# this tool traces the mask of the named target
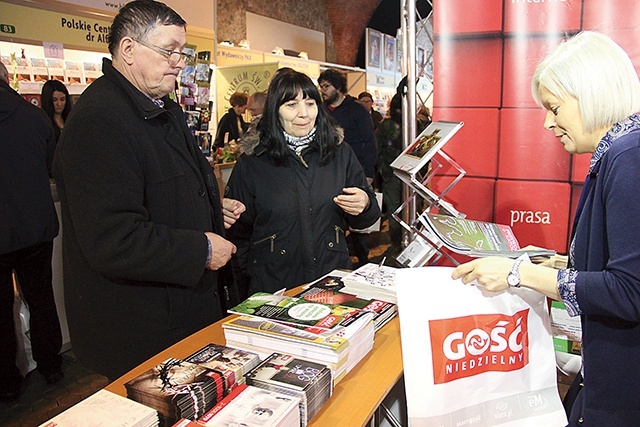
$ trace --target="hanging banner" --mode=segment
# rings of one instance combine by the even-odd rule
[[[260,64],[264,62],[264,56],[262,52],[248,50],[234,47],[224,46],[217,46],[217,57],[216,64],[219,66],[232,66],[239,65]]]
[[[256,64],[252,65],[247,65],[228,67],[217,67],[216,87],[217,91],[216,105],[217,117],[219,118],[226,113],[231,106],[229,100],[232,94],[236,92],[246,93],[248,95],[261,91],[266,91],[273,75],[278,68],[278,64]]]
[[[16,39],[64,43],[65,46],[83,48],[96,51],[107,51],[108,39],[111,28],[111,21],[89,18],[66,13],[43,10],[2,2],[1,25],[11,25],[15,30],[9,37]]]

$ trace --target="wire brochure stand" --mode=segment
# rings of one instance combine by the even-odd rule
[[[443,245],[439,238],[418,219],[425,212],[437,213],[463,219],[466,215],[460,212],[450,203],[442,198],[466,175],[466,171],[441,149],[445,143],[463,126],[463,122],[452,122],[438,121],[431,124],[416,138],[415,142],[405,149],[391,165],[394,169],[394,174],[409,187],[409,196],[391,216],[411,235],[410,243],[397,258],[398,262],[405,267],[418,267],[435,263],[444,255],[456,265],[460,264],[454,258],[442,249]],[[429,188],[429,183],[437,173],[447,165],[451,167],[457,174],[453,180],[442,192],[438,193]],[[407,215],[402,215],[403,211],[408,210],[409,206],[418,206],[422,204],[421,212],[416,211],[414,215],[406,221]]]

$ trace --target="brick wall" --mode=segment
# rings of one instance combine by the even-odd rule
[[[263,0],[217,0],[217,41],[229,40],[237,44],[241,40],[246,38],[246,11],[291,24],[325,33],[326,57],[327,62],[350,66],[355,64],[358,47],[369,19],[380,0],[280,0],[276,2]]]

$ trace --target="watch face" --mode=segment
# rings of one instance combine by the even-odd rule
[[[513,287],[518,286],[520,281],[518,277],[514,274],[513,273],[509,273],[507,280],[508,284]]]

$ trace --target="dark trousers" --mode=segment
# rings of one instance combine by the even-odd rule
[[[9,253],[0,255],[0,343],[0,380],[9,383],[16,380],[19,371],[16,365],[17,342],[14,318],[14,294],[12,278],[12,271],[15,271],[23,299],[30,310],[30,337],[33,355],[38,371],[46,375],[60,369],[61,361],[59,354],[62,343],[62,335],[52,287],[52,261],[53,241],[38,244]]]

